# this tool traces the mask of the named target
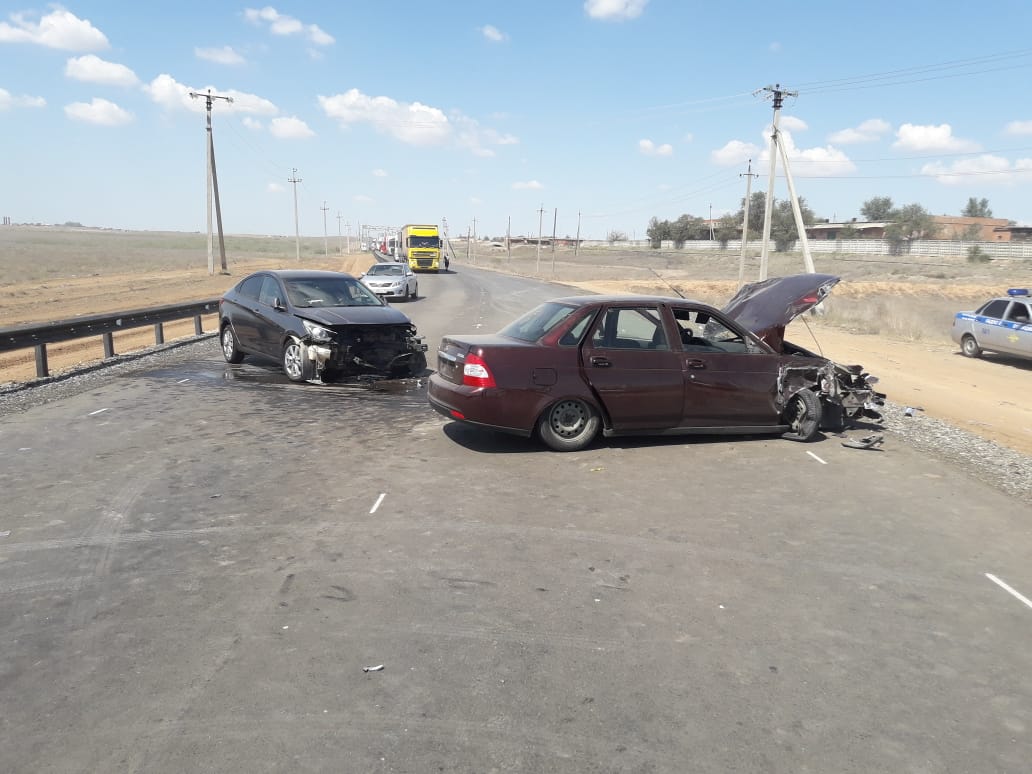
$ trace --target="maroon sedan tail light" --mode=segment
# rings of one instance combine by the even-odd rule
[[[483,358],[471,353],[466,356],[463,371],[463,385],[468,386],[485,388],[490,387],[495,387],[496,383],[492,373]]]

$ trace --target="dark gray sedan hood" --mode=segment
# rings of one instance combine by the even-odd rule
[[[298,316],[324,326],[361,325],[411,324],[410,320],[405,314],[390,306],[343,306],[339,307],[314,307],[295,310]]]
[[[823,274],[807,273],[768,279],[743,286],[723,309],[723,313],[730,317],[775,348],[779,350],[785,327],[795,318],[820,303],[840,280],[837,276]]]

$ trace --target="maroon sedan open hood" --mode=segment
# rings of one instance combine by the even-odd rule
[[[807,273],[768,279],[743,286],[723,309],[724,314],[733,319],[779,351],[785,327],[798,316],[820,303],[841,278],[825,274]]]

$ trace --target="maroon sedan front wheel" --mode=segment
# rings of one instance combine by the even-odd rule
[[[564,399],[551,406],[540,420],[538,433],[542,441],[551,448],[558,451],[576,451],[587,447],[597,435],[600,424],[599,416],[592,406],[579,399]]]

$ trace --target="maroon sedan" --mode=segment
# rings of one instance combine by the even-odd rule
[[[794,440],[811,441],[821,429],[841,429],[846,422],[863,416],[875,418],[885,396],[873,390],[874,379],[857,366],[843,366],[782,340],[787,323],[820,302],[839,279],[830,275],[805,274],[762,281],[743,288],[722,311],[688,299],[631,295],[566,297],[544,303],[493,335],[453,335],[443,338],[438,353],[438,369],[429,380],[428,399],[434,409],[455,421],[528,437],[535,434],[555,451],[574,451],[588,446],[600,432],[606,436],[649,434],[742,434],[775,433]]]

